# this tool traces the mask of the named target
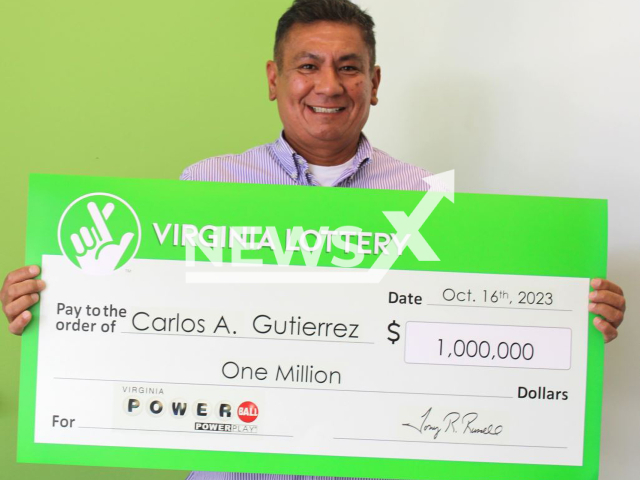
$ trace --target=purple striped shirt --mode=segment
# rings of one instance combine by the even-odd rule
[[[318,182],[308,170],[308,162],[293,150],[282,134],[275,142],[259,146],[240,154],[232,154],[208,158],[186,168],[180,178],[186,180],[268,184],[319,186]],[[372,147],[366,137],[362,134],[352,167],[348,169],[331,185],[337,187],[425,191],[429,188],[422,178],[432,175],[419,167],[402,162],[382,151]]]
[[[319,186],[318,182],[308,170],[308,162],[301,156],[295,152],[281,134],[275,142],[253,148],[241,154],[232,154],[208,158],[186,168],[180,178],[184,180],[268,184]],[[352,167],[347,169],[331,186],[340,187],[426,191],[430,188],[422,179],[432,174],[422,169],[400,161],[380,150],[372,147],[366,137],[362,134]],[[335,477],[298,476],[213,472],[192,472],[186,480],[329,480]]]

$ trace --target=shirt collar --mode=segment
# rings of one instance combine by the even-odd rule
[[[270,145],[272,152],[282,167],[292,179],[297,180],[299,175],[307,169],[308,162],[302,156],[295,152],[291,146],[284,137],[284,131],[282,131],[278,139]],[[353,175],[356,171],[370,160],[374,150],[365,135],[361,132],[360,139],[352,167],[349,172],[348,176]],[[300,171],[297,167],[300,166]]]

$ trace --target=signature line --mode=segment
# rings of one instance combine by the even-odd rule
[[[508,447],[531,448],[563,449],[567,449],[569,447],[561,446],[549,446],[527,445],[494,444],[480,443],[453,442],[433,441],[407,440],[385,439],[363,438],[337,437],[334,437],[334,440],[348,440],[363,441],[386,442],[416,443],[444,444],[457,445],[489,446]]]

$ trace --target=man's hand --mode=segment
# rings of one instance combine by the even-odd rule
[[[6,316],[9,322],[9,331],[16,335],[21,335],[25,328],[32,318],[31,312],[27,310],[39,300],[39,292],[45,288],[45,281],[33,279],[41,272],[38,266],[26,266],[8,274],[0,291],[0,300],[2,304],[2,309]]]
[[[592,303],[589,304],[589,310],[599,316],[594,319],[594,326],[603,333],[605,343],[610,342],[618,336],[618,328],[623,320],[626,307],[626,303],[622,289],[614,283],[603,279],[594,279],[590,282],[594,290],[589,293],[589,298]]]

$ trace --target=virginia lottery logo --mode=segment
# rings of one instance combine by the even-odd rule
[[[61,216],[58,228],[58,243],[65,257],[84,272],[95,275],[106,275],[120,268],[135,257],[140,245],[141,235],[140,223],[137,215],[130,205],[122,199],[114,195],[106,193],[93,193],[78,198],[69,205]]]

